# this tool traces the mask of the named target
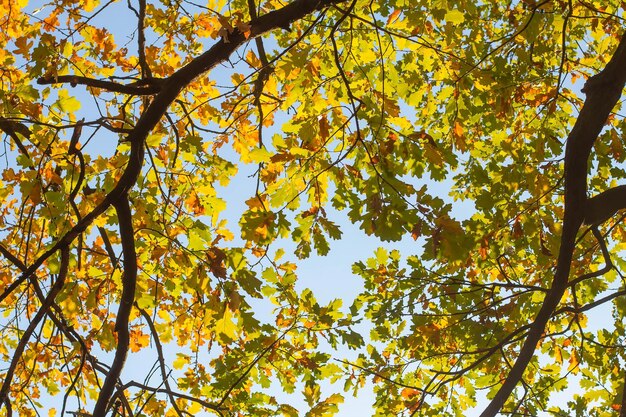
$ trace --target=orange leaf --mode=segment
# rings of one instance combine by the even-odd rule
[[[392,12],[388,18],[387,22],[387,26],[388,25],[400,15],[401,11],[402,10],[397,9]]]
[[[236,27],[238,28],[240,32],[244,34],[244,35],[247,40],[250,36],[251,32],[251,26],[246,22],[238,18],[235,23]]]
[[[420,222],[416,224],[415,224],[411,231],[411,235],[413,239],[413,240],[417,240],[421,235],[421,222]]]
[[[42,200],[42,192],[41,187],[38,183],[36,185],[32,187],[29,193],[29,197],[34,204],[39,204]]]
[[[199,215],[203,214],[205,210],[204,206],[200,202],[196,193],[192,193],[185,201],[188,206],[192,211],[195,215]]]
[[[326,116],[327,115],[323,115],[319,120],[319,132],[322,139],[326,140],[329,136],[330,129],[330,125]]]
[[[56,14],[54,13],[44,19],[43,20],[43,27],[45,31],[53,31],[59,25],[59,21]]]
[[[419,394],[420,393],[418,390],[411,388],[405,388],[401,391],[401,395],[402,397],[407,399],[415,396]]]
[[[18,38],[15,41],[15,45],[16,45],[18,49],[17,49],[12,52],[20,54],[26,58],[28,58],[29,57],[30,49],[33,45],[32,41],[29,42],[27,38],[23,36]]]
[[[457,121],[455,121],[454,126],[452,131],[455,142],[456,147],[461,151],[465,151],[467,149],[465,140],[464,129],[461,123]]]
[[[130,334],[130,340],[129,347],[132,352],[138,352],[142,348],[148,346],[150,338],[149,334],[145,334],[139,329],[131,329]]]
[[[210,270],[213,275],[218,278],[226,278],[227,272],[225,267],[224,262],[226,258],[226,253],[220,249],[216,247],[212,247],[207,250],[206,255]]]
[[[524,235],[523,231],[519,217],[516,217],[515,221],[513,225],[512,233],[512,237],[517,238],[521,237]]]

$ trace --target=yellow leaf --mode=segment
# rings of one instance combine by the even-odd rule
[[[94,10],[99,3],[99,1],[97,0],[87,0],[82,3],[81,8],[86,12],[90,12]]]
[[[192,415],[196,415],[201,411],[202,411],[201,403],[193,401],[190,406],[186,411]],[[173,415],[177,415],[179,414],[175,414]]]
[[[259,163],[261,162],[265,163],[270,162],[271,153],[264,148],[256,148],[252,150],[251,150],[248,155],[250,161],[255,163]]]
[[[151,147],[154,147],[161,143],[162,135],[158,134],[150,134],[146,139],[146,144]]]
[[[235,340],[236,338],[237,325],[235,323],[233,314],[229,308],[224,309],[224,314],[222,318],[216,321],[215,328],[219,338],[223,336],[227,338],[226,342]]]
[[[69,93],[66,89],[62,89],[58,91],[58,98],[55,105],[61,112],[71,113],[75,112],[80,109],[81,105],[80,101],[74,97],[69,95]]]
[[[464,22],[465,18],[464,14],[458,10],[451,10],[446,13],[445,18],[446,21],[455,24],[459,24],[463,22]]]
[[[71,57],[72,54],[74,50],[74,43],[70,42],[71,41],[66,41],[64,45],[62,50],[63,56],[67,57]]]
[[[189,357],[186,355],[179,353],[177,353],[177,357],[173,362],[173,367],[178,370],[182,369],[185,365],[189,363]]]

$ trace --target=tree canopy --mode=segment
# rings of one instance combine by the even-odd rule
[[[626,416],[626,283],[621,256],[626,243],[625,123],[620,101],[626,78],[625,2],[610,0],[486,0],[283,0],[50,1],[4,0],[0,4],[0,127],[4,139],[0,183],[0,381],[0,414],[106,416],[332,416],[346,396],[358,397],[371,385],[375,395],[372,416],[482,415]],[[305,258],[326,256],[338,239],[360,239],[345,232],[345,219],[381,242],[414,241],[412,253],[381,248],[351,265],[364,284],[356,299],[321,303],[298,275],[298,267]],[[139,376],[125,370],[127,356],[150,370]],[[236,208],[232,195],[246,204]]]

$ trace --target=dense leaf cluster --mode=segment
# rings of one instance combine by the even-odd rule
[[[626,233],[619,210],[626,207],[624,124],[620,99],[626,78],[625,4],[619,1],[524,1],[205,0],[55,1],[30,5],[26,0],[0,1],[0,125],[4,142],[0,182],[0,415],[63,415],[182,416],[191,415],[248,416],[334,416],[346,396],[363,396],[374,387],[373,416],[498,414],[622,416],[626,414],[624,330],[626,283],[621,259]],[[327,256],[338,239],[360,239],[344,232],[349,222],[382,244],[351,267],[364,285],[356,299],[319,302],[297,271],[306,258]],[[412,253],[382,247],[402,240]]]

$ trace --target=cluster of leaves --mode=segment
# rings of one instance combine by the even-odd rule
[[[0,401],[4,414],[36,415],[38,409],[105,415],[304,415],[276,392],[301,392],[309,416],[334,415],[346,392],[359,396],[367,380],[375,385],[375,415],[461,415],[487,404],[483,416],[505,413],[572,415],[617,415],[621,412],[624,381],[624,282],[619,258],[626,231],[614,212],[626,205],[619,183],[624,177],[624,120],[615,106],[624,86],[625,45],[620,40],[625,4],[617,1],[450,1],[276,0],[113,2],[59,0],[35,6],[19,0],[0,2],[0,125],[6,144],[0,191],[0,354],[3,365]],[[336,299],[323,306],[297,279],[299,260],[328,254],[334,241],[343,237],[338,210],[365,233],[386,242],[411,238],[423,246],[413,256],[383,249],[352,267],[364,282],[364,290],[347,309]],[[568,402],[553,404],[549,398],[569,386],[585,388]],[[146,369],[122,373],[127,357],[137,354]],[[588,317],[612,310],[613,321],[589,323]],[[341,381],[345,392],[325,394],[330,383]],[[597,222],[588,215],[591,206],[607,215]],[[467,214],[452,210],[455,202],[474,207]],[[358,350],[352,360],[342,357],[347,349]],[[443,200],[434,188],[449,187]],[[586,103],[577,91],[594,75],[585,85]]]

